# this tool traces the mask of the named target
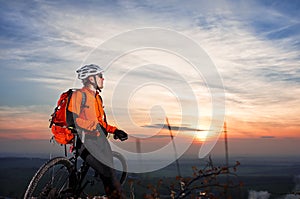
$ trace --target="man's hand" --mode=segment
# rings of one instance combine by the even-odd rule
[[[114,135],[114,139],[121,139],[119,140],[124,141],[128,139],[128,137],[127,133],[126,133],[122,130],[117,129],[116,131],[115,129]]]

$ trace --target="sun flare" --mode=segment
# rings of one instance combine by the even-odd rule
[[[204,142],[206,139],[207,135],[207,131],[201,131],[197,133],[196,136],[196,140],[202,142]]]

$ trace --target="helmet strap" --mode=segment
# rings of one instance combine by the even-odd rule
[[[96,91],[98,90],[100,93],[101,91],[102,90],[98,87],[96,79],[96,78],[95,74],[93,77],[94,79],[94,83],[92,83],[93,87],[97,90]]]

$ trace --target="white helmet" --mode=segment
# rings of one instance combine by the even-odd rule
[[[103,68],[99,66],[94,64],[89,64],[91,65],[86,65],[80,68],[76,71],[78,74],[78,79],[82,80],[87,78],[88,77],[92,75],[96,75],[101,73],[105,70]]]

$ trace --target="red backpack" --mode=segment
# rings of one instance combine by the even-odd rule
[[[69,102],[71,98],[72,94],[77,89],[69,89],[69,90],[61,94],[53,113],[52,112],[50,122],[49,129],[50,127],[54,138],[58,143],[63,144],[71,144],[74,137],[74,135],[67,122],[67,114],[67,107],[69,106]],[[85,93],[81,91],[82,95],[82,99],[81,106],[82,107],[85,105],[86,97]]]

